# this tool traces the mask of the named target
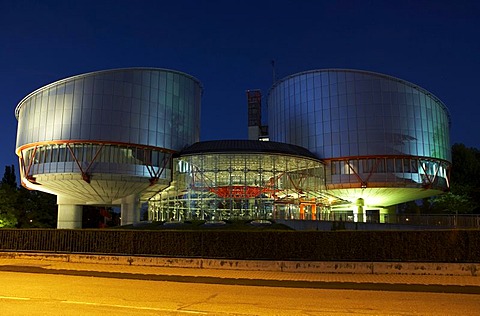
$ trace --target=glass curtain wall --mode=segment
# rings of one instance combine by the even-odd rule
[[[174,165],[173,185],[163,191],[151,200],[149,204],[149,219],[155,221],[186,220],[268,219],[281,218],[317,218],[323,209],[324,200],[322,194],[325,187],[324,168],[323,164],[316,160],[299,157],[270,154],[199,154],[175,158]]]
[[[56,173],[76,173],[87,170],[90,172],[101,173],[124,174],[143,177],[151,177],[157,175],[164,180],[170,174],[171,164],[171,153],[159,149],[134,146],[109,144],[75,143],[70,144],[53,144],[31,147],[22,151],[23,163],[22,165],[25,169],[25,174],[28,178],[39,174]]]
[[[441,160],[417,157],[382,157],[368,158],[329,160],[330,166],[327,176],[327,186],[329,189],[334,188],[340,188],[344,187],[343,183],[350,183],[361,182],[365,185],[380,187],[399,186],[417,188],[419,184],[425,188],[430,188],[442,190],[449,186],[448,178],[449,162]]]

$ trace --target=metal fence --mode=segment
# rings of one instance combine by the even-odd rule
[[[378,261],[431,262],[480,262],[480,230],[467,229],[396,231],[355,231],[351,228],[335,231],[227,231],[216,230],[208,231],[176,231],[94,230],[23,229],[0,229],[0,251],[23,251],[70,253],[86,253],[176,257],[233,259],[238,260],[295,260],[318,261],[365,261],[374,262]],[[329,223],[325,221],[314,221],[318,223]]]
[[[439,226],[453,228],[480,228],[480,215],[438,215],[435,214],[431,215],[397,215],[389,217],[389,222],[392,223],[410,225],[433,226]]]
[[[315,226],[315,230],[326,230],[336,222],[341,222],[345,223],[347,229],[353,228],[357,229],[389,230],[394,229],[396,230],[401,229],[409,230],[422,229],[453,229],[457,228],[462,229],[480,229],[480,215],[460,214],[462,215],[448,214],[428,214],[430,215],[404,214],[382,215],[382,219],[377,216],[372,216],[360,214],[354,216],[351,212],[333,212],[321,220],[275,220],[278,222],[286,224],[294,229],[303,230],[308,230]]]

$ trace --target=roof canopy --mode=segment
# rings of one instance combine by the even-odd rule
[[[305,148],[298,146],[284,143],[267,141],[245,140],[217,140],[213,141],[208,141],[198,142],[184,149],[180,153],[180,155],[186,155],[208,153],[269,153],[282,154],[306,157],[319,160],[319,158]]]

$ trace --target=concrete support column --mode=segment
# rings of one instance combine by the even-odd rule
[[[366,222],[366,215],[364,211],[364,200],[363,198],[359,198],[356,202],[356,206],[357,211],[354,210],[354,221],[357,222]]]
[[[57,226],[58,229],[82,229],[82,221],[83,205],[80,205],[78,201],[71,200],[63,197],[57,196],[58,213]]]
[[[138,194],[133,194],[122,199],[121,204],[121,225],[126,225],[138,223],[140,220],[140,203]]]

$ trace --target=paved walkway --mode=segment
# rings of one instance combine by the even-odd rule
[[[10,259],[0,258],[0,272],[12,272],[41,273],[71,275],[84,275],[100,277],[137,279],[165,281],[245,285],[262,286],[316,288],[404,291],[439,292],[480,294],[480,276],[415,275],[387,274],[351,274],[329,273],[304,273],[261,271],[245,271],[226,269],[206,269],[144,266],[94,263],[75,263],[59,261],[19,259]]]

